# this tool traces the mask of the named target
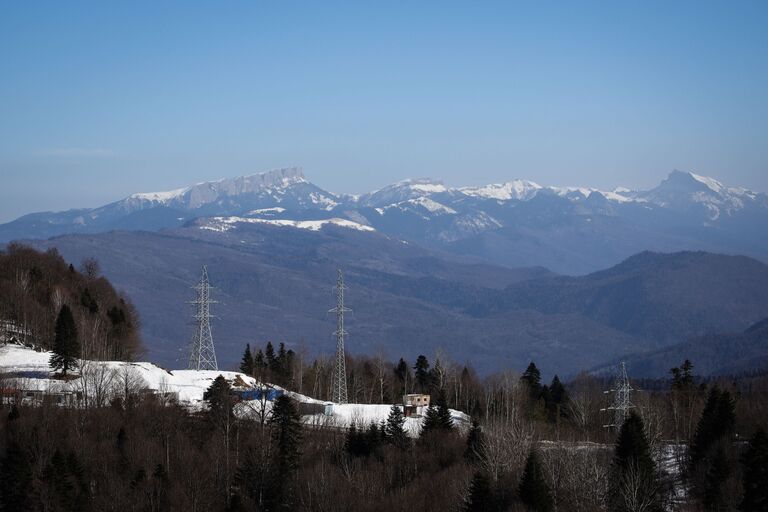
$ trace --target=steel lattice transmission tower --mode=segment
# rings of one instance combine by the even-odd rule
[[[614,384],[614,388],[607,391],[604,393],[614,393],[614,399],[612,405],[601,411],[613,411],[614,416],[613,423],[607,424],[603,427],[620,429],[629,414],[629,410],[635,407],[631,401],[631,394],[634,390],[631,386],[627,373],[625,362],[621,361],[618,367],[618,372],[616,380]]]
[[[337,328],[334,334],[337,340],[336,355],[332,384],[333,387],[331,400],[335,403],[340,404],[346,404],[348,400],[345,357],[345,346],[344,341],[345,337],[348,333],[344,330],[344,313],[352,310],[344,306],[344,292],[346,288],[344,284],[343,272],[339,268],[337,276],[337,284],[335,288],[337,299],[337,306],[328,312],[335,312],[337,317]]]
[[[193,370],[218,370],[217,362],[210,324],[210,304],[218,302],[210,299],[210,288],[207,270],[207,266],[203,266],[201,278],[199,284],[194,287],[197,292],[196,300],[189,302],[196,306],[195,320],[196,328],[190,348],[189,361],[188,369]]]

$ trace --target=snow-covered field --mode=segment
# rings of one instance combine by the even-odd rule
[[[54,378],[49,366],[51,352],[39,351],[17,345],[8,344],[0,346],[0,388],[13,388],[25,391],[39,391],[49,393],[81,393],[85,391],[93,394],[98,386],[107,388],[111,386],[118,390],[129,380],[134,388],[145,389],[160,393],[172,394],[180,402],[194,409],[201,408],[204,394],[217,376],[222,375],[233,385],[242,389],[261,386],[255,379],[239,372],[222,371],[167,370],[148,362],[94,361],[83,361],[80,369],[70,373],[78,378],[66,381]],[[303,416],[304,422],[311,425],[346,428],[352,425],[363,426],[384,421],[389,414],[391,405],[366,404],[333,404],[330,415],[320,414]],[[260,416],[262,404],[258,401],[246,401],[237,405],[236,412],[240,415]],[[419,417],[408,417],[404,426],[411,435],[418,436],[423,419]],[[460,411],[450,410],[455,424],[460,428],[466,428],[470,418]],[[322,404],[326,402],[292,392],[285,391],[298,402]],[[265,414],[269,414],[272,405],[267,401]],[[270,386],[281,390],[278,386]]]

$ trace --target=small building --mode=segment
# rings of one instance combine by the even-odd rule
[[[403,396],[403,412],[406,417],[422,415],[425,409],[429,407],[430,403],[430,395],[426,394],[407,394]]]

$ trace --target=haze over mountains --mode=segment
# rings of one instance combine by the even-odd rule
[[[334,195],[309,182],[299,169],[285,169],[252,176],[205,183],[166,192],[135,194],[100,208],[28,215],[0,227],[0,240],[22,239],[39,249],[57,248],[69,262],[96,256],[108,278],[132,298],[140,313],[149,359],[173,368],[184,364],[185,349],[191,334],[189,301],[201,265],[207,264],[219,303],[214,333],[222,366],[235,365],[245,343],[283,342],[310,355],[333,353],[333,319],[329,314],[336,268],[344,268],[348,283],[350,352],[360,354],[383,350],[391,357],[431,354],[440,347],[458,362],[469,361],[482,372],[525,366],[532,359],[546,372],[568,374],[591,368],[630,353],[657,353],[696,337],[741,331],[768,316],[768,266],[758,260],[768,260],[768,195],[728,186],[710,178],[676,171],[651,191],[546,187],[523,180],[481,187],[451,188],[431,179],[407,180],[361,196]],[[760,352],[768,340],[752,336],[749,343]]]
[[[99,208],[30,214],[0,226],[0,243],[23,238],[45,238],[65,234],[133,230],[154,231],[182,226],[191,222],[202,228],[223,230],[245,222],[315,230],[328,223],[380,233],[476,261],[512,267],[542,266],[559,273],[582,274],[606,268],[644,250],[662,251],[695,250],[747,255],[768,261],[768,196],[690,173],[674,171],[657,187],[648,191],[615,190],[607,191],[575,187],[546,187],[530,181],[516,180],[501,184],[450,189],[438,181],[426,179],[406,180],[360,196],[339,195],[328,192],[308,181],[300,169],[290,168],[244,177],[209,182],[165,192],[135,194]]]

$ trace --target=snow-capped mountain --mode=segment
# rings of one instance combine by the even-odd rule
[[[68,233],[93,233],[114,230],[162,230],[187,225],[229,233],[248,223],[284,229],[308,229],[343,228],[372,232],[477,259],[510,266],[543,265],[560,272],[585,272],[608,266],[641,250],[704,250],[746,254],[768,260],[768,196],[688,172],[673,171],[659,186],[645,192],[623,188],[607,191],[586,187],[545,186],[523,179],[475,187],[450,188],[440,181],[426,178],[404,180],[375,191],[357,196],[332,194],[309,182],[299,168],[288,168],[247,176],[203,183],[164,192],[138,193],[96,209],[32,214],[0,226],[0,242],[21,238],[43,238]]]

